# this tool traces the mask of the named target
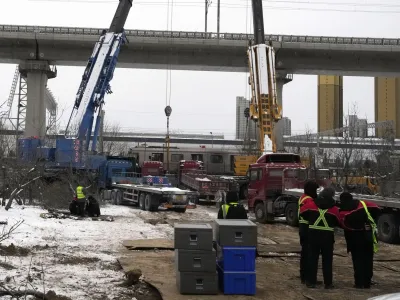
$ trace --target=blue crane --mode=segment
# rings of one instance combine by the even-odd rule
[[[43,141],[35,139],[23,139],[19,140],[19,155],[23,161],[33,162],[39,159],[43,159],[53,166],[59,167],[72,166],[76,168],[89,168],[94,169],[99,165],[92,162],[88,162],[88,158],[96,158],[96,154],[97,140],[100,128],[101,118],[101,111],[104,104],[104,97],[106,93],[108,94],[112,93],[110,83],[113,77],[121,47],[127,40],[123,29],[132,5],[132,0],[120,0],[119,4],[108,30],[103,30],[102,34],[96,43],[94,49],[85,69],[80,85],[77,92],[73,109],[67,125],[65,134],[65,138],[57,140],[55,148],[42,147]],[[94,121],[96,113],[97,113],[90,153],[89,150]],[[97,156],[97,161],[104,161],[105,157]]]

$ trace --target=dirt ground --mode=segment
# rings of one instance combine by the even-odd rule
[[[353,288],[353,272],[351,258],[347,255],[345,243],[342,233],[338,232],[336,236],[334,264],[334,280],[335,290],[325,290],[322,284],[315,289],[309,289],[300,283],[298,267],[299,263],[299,250],[297,229],[286,225],[283,221],[277,220],[276,224],[258,224],[259,243],[262,257],[257,258],[256,268],[257,272],[257,293],[255,297],[235,296],[229,296],[233,299],[299,299],[322,300],[339,299],[364,300],[370,297],[383,294],[397,292],[400,279],[400,247],[395,245],[380,244],[380,250],[375,259],[373,280],[377,283],[369,290],[358,290]],[[133,251],[123,250],[120,255],[131,260],[131,264],[136,265],[142,269],[146,280],[157,287],[165,300],[196,299],[202,300],[207,299],[224,299],[228,296],[197,296],[178,295],[175,286],[175,276],[165,276],[164,274],[174,274],[172,251]],[[178,214],[171,212],[159,212],[144,218],[152,224],[169,223],[172,227],[175,222],[212,222],[216,210],[211,207],[203,207],[188,211],[184,214]],[[322,281],[322,271],[320,266],[318,280]]]
[[[378,283],[370,290],[353,290],[353,273],[351,259],[347,254],[344,240],[339,231],[336,239],[334,263],[334,283],[337,289],[326,291],[321,284],[313,291],[300,284],[298,267],[299,263],[299,248],[297,228],[290,227],[279,220],[272,224],[258,224],[258,255],[256,266],[257,274],[257,293],[255,297],[241,296],[214,296],[178,295],[176,287],[174,265],[174,253],[171,248],[174,232],[174,223],[196,223],[213,222],[218,211],[214,207],[200,206],[194,209],[189,209],[183,214],[170,211],[148,212],[140,210],[134,207],[106,205],[103,209],[105,214],[113,217],[113,222],[85,220],[78,221],[67,219],[44,219],[39,216],[44,210],[28,206],[10,211],[14,219],[22,217],[25,221],[18,232],[9,242],[0,244],[0,283],[15,287],[28,285],[38,287],[46,285],[46,291],[54,291],[58,294],[48,299],[55,300],[79,300],[83,299],[106,300],[162,300],[261,299],[295,299],[326,300],[341,299],[364,300],[375,295],[396,292],[400,281],[400,246],[394,245],[380,244],[380,252],[375,256],[374,281]],[[166,241],[165,248],[170,250],[130,250],[123,246],[123,240],[158,239]],[[134,268],[142,270],[143,279],[132,285],[124,275],[124,271],[118,261],[122,259]],[[322,273],[319,269],[319,278],[322,282]]]

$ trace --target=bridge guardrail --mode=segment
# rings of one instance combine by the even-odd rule
[[[285,43],[295,43],[300,42],[304,43],[335,44],[343,44],[372,45],[395,46],[400,45],[400,39],[380,38],[350,37],[309,36],[281,35],[266,35],[267,40]],[[175,31],[140,30],[126,29],[125,32],[127,36],[146,37],[180,38],[199,39],[212,39],[235,40],[241,40],[246,41],[253,38],[253,34],[233,33],[215,33]],[[100,36],[103,29],[95,28],[63,27],[37,26],[3,25],[0,25],[0,32],[8,32],[46,34],[89,35]]]

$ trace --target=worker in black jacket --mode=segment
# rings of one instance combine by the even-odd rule
[[[307,281],[306,283],[308,288],[316,288],[318,265],[319,255],[322,254],[322,261],[323,275],[325,287],[327,289],[333,288],[332,281],[333,281],[332,270],[333,257],[334,239],[334,228],[340,225],[339,209],[335,206],[335,202],[333,198],[334,190],[330,188],[325,188],[314,201],[310,201],[308,202],[300,208],[300,216],[309,223],[308,236],[309,253],[308,258]]]
[[[340,197],[340,215],[345,235],[347,246],[347,252],[351,252],[354,271],[354,288],[370,288],[373,274],[373,256],[377,249],[376,225],[376,221],[380,213],[379,207],[373,203],[366,201],[355,200],[351,194],[347,192],[343,192]]]
[[[245,207],[244,209],[243,205],[238,203],[239,202],[239,198],[238,193],[233,191],[229,191],[226,195],[225,203],[222,204],[218,212],[218,219],[248,219],[247,213]]]
[[[309,180],[304,185],[304,193],[299,199],[298,203],[299,225],[299,235],[301,248],[300,267],[300,274],[301,282],[305,285],[306,281],[308,249],[308,228],[309,226],[308,221],[304,220],[304,218],[300,216],[300,208],[305,205],[309,201],[314,201],[317,197],[317,190],[320,186],[314,181]]]

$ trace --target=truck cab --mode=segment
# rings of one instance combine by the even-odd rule
[[[145,176],[163,176],[165,173],[164,167],[162,162],[156,161],[144,161],[141,169],[142,177]]]
[[[249,209],[255,213],[257,221],[262,222],[273,219],[277,215],[279,210],[275,202],[279,197],[283,195],[284,185],[284,172],[288,169],[302,169],[306,167],[302,163],[299,155],[290,153],[268,153],[261,156],[255,163],[250,165],[247,175],[248,179],[248,185],[247,198]]]

